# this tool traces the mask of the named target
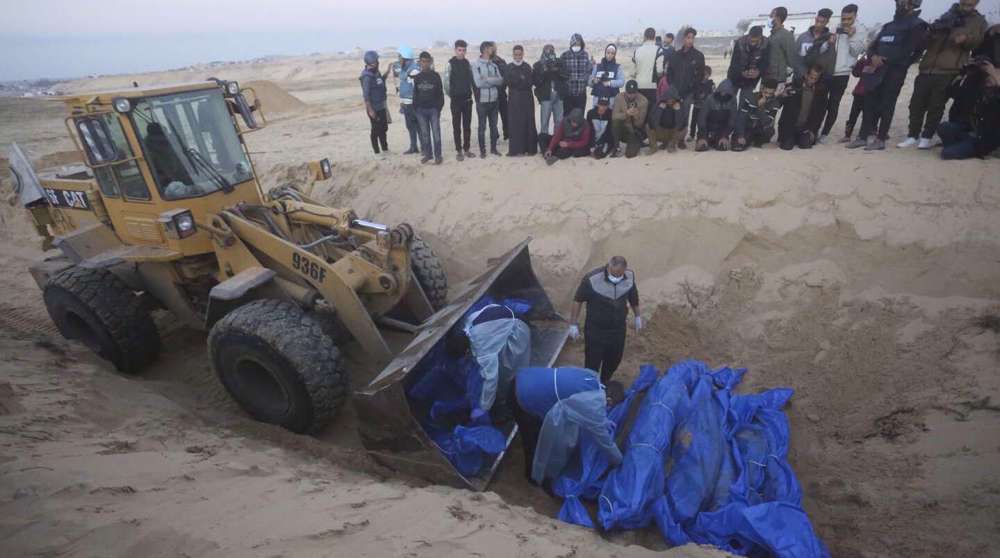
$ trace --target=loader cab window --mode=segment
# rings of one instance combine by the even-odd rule
[[[221,92],[217,90],[207,90],[147,98],[137,102],[132,112],[132,120],[158,186],[165,200],[175,200],[202,196],[230,188],[252,178],[250,164],[235,129]]]
[[[150,193],[147,185],[135,160],[130,160],[134,154],[124,135],[119,119],[115,114],[109,113],[101,116],[107,126],[111,139],[120,153],[124,154],[127,160],[120,162],[94,168],[96,178],[103,195],[109,197],[118,197],[123,194],[128,199],[144,201],[150,199]]]

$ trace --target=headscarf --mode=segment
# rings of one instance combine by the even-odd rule
[[[613,43],[607,45],[604,51],[604,59],[607,60],[607,56],[609,48],[615,52],[615,56],[617,53],[617,46]]]
[[[563,128],[563,137],[567,140],[575,140],[579,139],[583,132],[586,123],[582,109],[578,108],[574,108],[565,118]]]

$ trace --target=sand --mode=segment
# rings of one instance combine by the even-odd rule
[[[247,137],[265,188],[304,177],[304,162],[329,156],[334,163],[334,179],[315,184],[318,197],[386,223],[411,222],[446,259],[452,278],[469,277],[493,257],[529,235],[535,268],[554,300],[565,311],[579,275],[615,254],[625,255],[638,276],[647,330],[630,336],[620,378],[630,379],[644,361],[663,367],[686,357],[749,367],[746,390],[788,385],[797,391],[788,411],[792,429],[791,459],[805,490],[805,507],[834,556],[985,556],[1000,544],[1000,402],[1000,328],[982,318],[1000,314],[1000,160],[941,162],[934,152],[902,151],[863,153],[825,144],[807,152],[770,148],[742,153],[662,153],[633,160],[579,160],[546,167],[540,158],[455,162],[449,115],[442,119],[446,164],[431,167],[397,154],[406,148],[401,116],[395,114],[388,141],[395,154],[382,161],[372,156],[356,78],[361,64],[331,57],[298,57],[271,62],[138,76],[144,84],[188,81],[201,71],[226,79],[267,80],[304,103]],[[479,495],[395,477],[368,461],[349,435],[334,447],[251,423],[219,392],[204,360],[204,336],[162,321],[166,357],[140,379],[120,379],[108,366],[54,336],[26,267],[38,248],[19,212],[5,207],[2,218],[0,343],[5,357],[0,365],[0,444],[0,547],[22,553],[244,555],[321,554],[335,547],[346,555],[641,555],[662,547],[654,533],[616,534],[604,539],[551,520],[558,505],[524,483],[513,466],[504,467],[488,493]],[[0,100],[0,147],[17,138],[35,159],[72,150],[59,117],[37,101],[12,107]],[[112,87],[132,75],[64,84],[67,90]],[[563,363],[582,363],[582,347],[572,343],[560,357]],[[897,137],[906,118],[907,85],[893,124]],[[709,57],[717,76],[725,69],[721,58]],[[682,549],[677,556],[705,554],[704,549]],[[435,51],[439,69],[447,56]]]

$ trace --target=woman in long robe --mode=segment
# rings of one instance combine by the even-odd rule
[[[519,45],[514,47],[513,52],[514,60],[506,66],[505,82],[509,89],[508,110],[508,119],[510,135],[508,156],[536,155],[538,151],[537,129],[535,123],[534,98],[532,93],[533,81],[533,71],[531,65],[523,61],[524,55],[523,47]]]

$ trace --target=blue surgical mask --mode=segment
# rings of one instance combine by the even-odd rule
[[[578,45],[575,45],[571,47],[571,50],[574,52],[580,52],[580,51],[582,47]]]
[[[618,284],[622,281],[624,280],[624,276],[619,277],[611,276],[609,274],[608,278],[610,282],[614,284]]]

